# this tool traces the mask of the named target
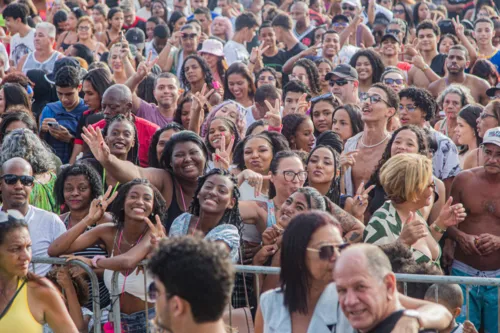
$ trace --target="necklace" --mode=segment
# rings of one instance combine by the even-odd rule
[[[378,143],[377,143],[373,145],[366,145],[363,141],[364,134],[361,138],[360,142],[363,147],[368,148],[372,148],[376,147],[380,145],[387,140],[390,136],[390,134],[388,134],[383,140]]]

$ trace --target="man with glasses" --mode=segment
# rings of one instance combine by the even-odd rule
[[[388,122],[396,113],[399,107],[399,97],[391,88],[381,83],[375,83],[370,87],[365,98],[361,101],[362,105],[362,120],[364,124],[364,130],[346,141],[344,152],[348,161],[344,179],[345,183],[345,193],[349,195],[354,195],[355,191],[360,185],[368,183],[382,155],[391,136],[387,129]]]
[[[337,96],[344,104],[359,104],[358,89],[359,83],[358,78],[358,74],[356,70],[348,64],[340,64],[334,68],[332,72],[328,73],[325,77],[325,81],[329,81],[330,91],[333,95]]]
[[[13,210],[17,210],[24,215],[25,220],[28,225],[30,235],[32,242],[32,253],[33,257],[49,257],[47,252],[50,244],[66,231],[65,225],[56,214],[43,210],[33,206],[29,203],[35,180],[31,165],[24,159],[17,157],[8,160],[1,166],[1,181],[0,185],[2,200],[2,211]],[[51,265],[45,264],[36,264],[34,272],[39,275],[45,276],[51,268]]]
[[[386,29],[385,33],[388,34],[396,35],[401,43],[399,44],[403,45],[406,44],[407,34],[407,24],[402,20],[397,18],[393,18],[389,23]]]
[[[247,50],[245,43],[251,42],[259,25],[258,24],[257,17],[252,12],[245,12],[237,17],[235,23],[235,33],[232,39],[225,44],[224,49],[225,57],[229,65],[235,62],[242,62],[248,65],[249,63],[250,55]]]
[[[188,236],[186,237],[164,239],[148,263],[148,269],[154,277],[154,283],[150,285],[149,295],[152,299],[156,299],[156,327],[169,332],[180,333],[200,332],[207,333],[226,333],[226,328],[223,319],[224,312],[231,299],[231,295],[234,283],[235,272],[226,248],[219,243]]]
[[[470,66],[470,58],[467,49],[462,45],[454,45],[449,50],[445,65],[446,65],[447,71],[444,77],[431,83],[428,88],[432,95],[437,98],[441,92],[445,90],[450,84],[459,84],[469,88],[471,94],[475,101],[485,105],[489,102],[489,98],[485,92],[490,88],[490,84],[486,80],[474,75],[466,74],[465,71]]]
[[[487,131],[483,137],[482,147],[484,162],[482,166],[464,171],[457,175],[453,183],[451,194],[455,203],[462,203],[467,211],[467,218],[456,227],[447,228],[449,237],[454,240],[456,244],[453,264],[450,273],[455,276],[478,276],[492,278],[500,278],[500,226],[498,222],[500,218],[500,193],[498,189],[500,185],[500,127],[496,127]],[[467,295],[465,285],[461,285],[465,300],[470,298],[469,307],[469,320],[477,327],[483,327],[485,332],[498,332],[498,294],[496,288],[481,286],[473,286]],[[465,311],[457,318],[457,322],[464,322],[466,318]]]
[[[426,128],[434,135],[438,146],[437,150],[433,154],[433,175],[444,182],[447,194],[449,194],[454,177],[460,172],[459,160],[457,147],[451,139],[445,135],[433,129],[428,122],[435,117],[438,107],[436,101],[428,91],[424,89],[411,87],[401,90],[399,94],[400,100],[398,114],[402,125],[413,125],[423,129]]]

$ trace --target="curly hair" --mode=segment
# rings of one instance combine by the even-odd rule
[[[296,134],[296,132],[298,128],[302,123],[308,119],[308,117],[302,114],[295,113],[293,114],[289,114],[284,117],[283,116],[282,123],[283,127],[282,130],[282,134],[284,135],[288,142],[291,148],[294,149],[292,146],[292,139]]]
[[[225,127],[230,131],[232,136],[234,136],[234,143],[231,154],[232,153],[233,153],[236,147],[240,140],[240,138],[239,133],[235,124],[229,119],[222,117],[213,117],[208,125],[208,130],[205,137],[205,144],[207,148],[210,153],[215,153],[215,149],[214,148],[211,144],[209,140],[210,131],[210,127],[213,121],[216,120],[221,120],[224,124]],[[226,141],[226,145],[230,144]]]
[[[406,130],[410,130],[415,134],[417,138],[418,150],[418,154],[426,156],[428,155],[428,152],[426,142],[426,136],[424,132],[419,128],[413,125],[405,125],[394,131],[391,137],[375,170],[370,179],[370,183],[374,184],[377,186],[381,186],[380,179],[380,170],[388,160],[392,157],[391,152],[392,146],[396,138],[401,131]]]
[[[442,104],[445,98],[448,94],[455,94],[459,96],[460,96],[461,102],[461,107],[463,107],[469,104],[473,104],[475,101],[471,94],[470,89],[464,86],[457,84],[451,84],[443,91],[441,93],[438,97],[437,100],[438,105],[442,106]]]
[[[198,186],[194,193],[192,202],[190,208],[190,212],[195,216],[200,216],[200,211],[201,209],[198,196],[200,191],[205,183],[211,176],[216,175],[227,177],[233,184],[232,197],[235,201],[234,206],[230,209],[226,209],[218,225],[225,224],[231,224],[236,226],[241,236],[241,231],[243,224],[243,222],[239,212],[239,204],[240,193],[238,188],[238,184],[236,179],[230,172],[216,168],[211,170],[204,175],[198,178]]]
[[[206,115],[205,120],[202,125],[200,133],[202,137],[206,137],[208,130],[208,124],[215,118],[218,111],[228,104],[234,104],[236,108],[237,112],[237,124],[236,124],[239,134],[240,138],[245,137],[246,121],[246,109],[239,103],[233,100],[226,100],[218,105],[213,107],[210,112]]]
[[[330,146],[322,145],[318,145],[310,152],[306,162],[306,167],[309,164],[311,157],[315,151],[321,148],[325,148],[331,152],[333,156],[334,166],[334,177],[331,182],[330,186],[327,193],[324,195],[337,205],[340,205],[340,198],[341,194],[340,189],[341,170],[340,165],[340,154],[334,149]],[[305,184],[305,186],[308,186],[308,180]]]
[[[368,49],[364,49],[357,52],[353,55],[351,59],[349,64],[354,68],[356,68],[356,63],[359,57],[363,56],[367,58],[371,64],[372,70],[372,84],[380,81],[381,76],[385,69],[385,67],[380,57],[377,53],[372,50]]]
[[[213,89],[213,83],[214,79],[208,64],[204,58],[196,54],[191,54],[185,58],[182,67],[180,76],[182,82],[186,88],[186,90],[191,90],[191,84],[187,79],[185,73],[185,66],[188,60],[193,59],[197,61],[202,71],[204,77],[203,79],[206,84],[208,89]]]
[[[118,122],[124,122],[129,123],[132,127],[134,132],[134,136],[135,144],[129,151],[127,155],[127,160],[135,164],[135,165],[139,165],[139,160],[138,156],[139,152],[139,144],[137,130],[134,122],[122,114],[119,114],[106,121],[106,124],[102,132],[103,133],[103,137],[107,138],[109,129],[113,123]]]
[[[298,66],[304,68],[307,74],[309,83],[310,89],[313,95],[320,95],[321,93],[321,87],[319,81],[319,73],[317,68],[314,62],[306,58],[302,58],[295,63],[293,67],[294,68]]]
[[[79,163],[81,164],[76,164],[63,168],[58,175],[56,181],[54,185],[53,193],[56,200],[58,206],[65,204],[64,191],[64,185],[67,178],[71,176],[78,176],[82,175],[86,178],[89,183],[91,192],[91,200],[98,198],[103,192],[103,186],[102,181],[95,169],[88,165],[84,163]]]
[[[32,116],[27,113],[23,112],[13,112],[11,113],[5,113],[1,116],[0,127],[0,144],[2,143],[4,138],[6,134],[7,129],[11,123],[16,122],[21,122],[25,124],[29,130],[30,130],[34,133],[38,132],[36,123]]]
[[[111,207],[109,211],[113,216],[113,221],[116,225],[119,230],[122,230],[124,228],[125,214],[124,208],[126,199],[130,190],[137,185],[143,185],[148,187],[152,189],[154,198],[153,207],[151,214],[149,218],[154,225],[156,222],[155,215],[158,215],[162,221],[166,215],[166,209],[167,211],[166,203],[161,194],[147,179],[141,179],[137,178],[133,180],[122,185],[118,190],[118,195],[112,203]]]
[[[260,138],[266,141],[270,144],[272,151],[274,157],[278,152],[283,151],[291,151],[287,140],[281,133],[275,132],[264,131],[256,135],[251,135],[244,138],[236,147],[233,154],[233,164],[235,164],[238,169],[242,171],[246,169],[244,158],[244,150],[245,146],[251,139],[256,138]]]
[[[72,276],[71,273],[66,273],[70,275],[69,276],[76,293],[76,296],[80,305],[80,306],[84,306],[88,302],[89,298],[89,286],[83,275]],[[58,282],[57,275],[59,271],[66,268],[59,266],[53,266],[51,270],[47,273],[46,278],[50,281],[56,286],[60,289],[64,289]]]
[[[416,107],[420,109],[425,115],[425,120],[429,121],[434,118],[436,114],[438,109],[438,105],[435,99],[426,89],[414,87],[409,87],[400,91],[399,94],[400,99],[405,98],[411,99]]]
[[[149,167],[156,168],[160,168],[160,162],[157,157],[156,148],[158,144],[160,137],[165,131],[169,130],[173,130],[177,132],[183,131],[185,129],[181,125],[175,122],[172,122],[161,128],[156,131],[152,137],[148,151],[148,161]]]
[[[9,133],[4,139],[0,152],[0,166],[11,158],[18,157],[25,159],[31,166],[35,175],[42,174],[47,172],[56,170],[56,166],[53,160],[53,155],[50,148],[34,133],[30,129],[20,128]]]
[[[270,67],[264,67],[260,69],[255,76],[255,86],[258,87],[258,81],[261,74],[267,72],[271,73],[271,74],[275,79],[276,84],[276,88],[281,89],[281,83],[278,77],[277,71],[274,68]]]

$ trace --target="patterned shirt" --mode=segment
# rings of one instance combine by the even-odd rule
[[[430,129],[435,135],[436,140],[438,144],[438,150],[434,153],[432,161],[433,163],[433,174],[441,180],[445,180],[449,178],[454,177],[461,171],[459,162],[458,151],[456,146],[452,140],[448,137],[437,131]]]
[[[400,217],[391,201],[386,201],[383,206],[376,211],[372,216],[365,229],[363,237],[364,242],[376,245],[383,245],[392,243],[397,241],[403,229],[403,224]],[[432,262],[432,259],[418,250],[410,248],[413,253],[413,257],[418,263],[425,262]],[[434,264],[439,265],[439,261],[441,254],[441,249],[438,256]]]

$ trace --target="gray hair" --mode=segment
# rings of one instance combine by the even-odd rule
[[[32,166],[33,172],[35,175],[44,173],[50,171],[55,171],[56,168],[50,148],[34,133],[30,129],[18,128],[6,135],[2,144],[0,156],[0,165],[3,165],[7,161],[15,157],[19,157],[24,159]]]
[[[404,30],[404,34],[406,37],[407,25],[402,19],[397,18],[393,18],[389,23],[390,24],[397,24],[400,28],[403,32]]]
[[[312,187],[305,187],[297,189],[297,192],[304,194],[310,206],[311,206],[310,209],[315,209],[323,211],[326,211],[326,203],[324,198],[319,191]]]
[[[462,85],[456,84],[452,84],[449,86],[438,96],[437,101],[438,105],[442,106],[444,99],[448,94],[453,93],[459,95],[461,98],[462,107],[467,105],[470,104],[475,103],[475,101],[471,94],[470,89]]]
[[[42,29],[46,31],[49,37],[54,38],[56,37],[56,27],[52,24],[48,22],[41,22],[36,25],[36,29]]]

